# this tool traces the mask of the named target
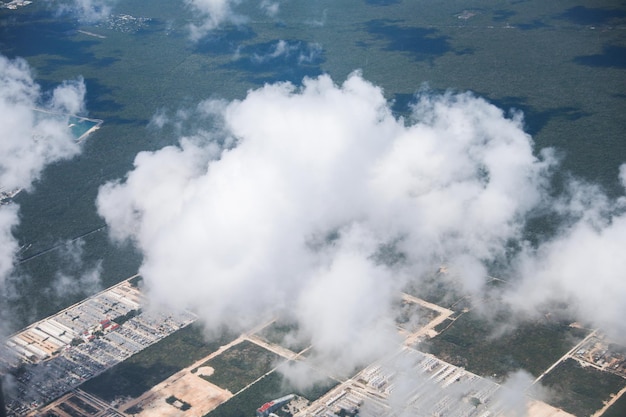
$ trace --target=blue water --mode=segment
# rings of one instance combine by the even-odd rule
[[[623,52],[626,44],[626,6],[610,1],[506,2],[494,0],[453,2],[370,0],[282,2],[277,20],[264,16],[254,2],[246,2],[236,9],[250,19],[241,27],[225,26],[195,45],[187,39],[186,25],[196,17],[178,1],[151,1],[131,0],[118,3],[113,11],[151,19],[136,31],[119,31],[100,25],[82,25],[70,16],[58,17],[45,1],[15,10],[0,9],[0,53],[10,57],[22,56],[30,63],[42,88],[48,91],[64,80],[83,75],[87,88],[87,107],[90,118],[105,120],[103,125],[83,142],[81,156],[49,166],[31,192],[17,195],[22,223],[14,232],[24,249],[12,283],[15,292],[2,302],[14,329],[87,296],[88,289],[57,295],[51,286],[58,272],[76,276],[102,262],[102,286],[108,286],[135,273],[142,259],[130,246],[120,247],[109,243],[105,229],[89,234],[105,224],[96,212],[94,203],[99,187],[107,181],[122,178],[132,167],[134,157],[139,151],[153,150],[177,142],[173,130],[155,131],[146,125],[159,108],[171,112],[193,106],[205,98],[242,99],[248,90],[273,81],[301,82],[302,77],[328,73],[339,83],[354,69],[362,69],[364,77],[383,87],[397,115],[406,115],[414,93],[427,81],[432,90],[471,90],[502,107],[524,110],[526,126],[539,148],[553,146],[562,154],[562,177],[572,173],[599,184],[614,196],[622,191],[617,181],[617,169],[626,159],[626,144],[623,134],[626,123],[626,78]],[[309,61],[301,64],[293,55],[261,63],[252,57],[269,52],[280,39],[289,42],[300,53],[311,53],[317,44],[322,49]],[[84,235],[82,265],[77,265],[63,253],[64,242]],[[77,137],[90,128],[93,122],[83,121],[72,128]],[[79,28],[106,37],[100,38],[79,33]]]
[[[73,136],[78,139],[84,135],[91,129],[100,124],[100,122],[84,118],[79,118],[73,116],[69,118],[69,125]]]

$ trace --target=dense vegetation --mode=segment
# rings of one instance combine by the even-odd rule
[[[494,376],[501,378],[513,371],[522,368],[537,377],[586,335],[587,331],[570,327],[565,323],[547,320],[521,324],[511,332],[498,337],[493,335],[493,325],[470,312],[461,316],[444,332],[428,343],[427,350],[444,360],[483,376]]]
[[[621,417],[626,416],[626,395],[621,395],[623,396],[619,399],[604,413],[602,417]]]
[[[615,394],[626,385],[626,380],[619,376],[598,370],[590,366],[582,367],[575,359],[567,359],[548,374],[542,380],[542,384],[549,387],[553,393],[548,402],[568,412],[578,416],[589,416],[602,407],[604,401],[608,400],[611,394]],[[623,416],[623,413],[615,412],[617,408],[613,406],[613,415]],[[623,401],[618,407],[624,407]]]
[[[281,361],[281,357],[251,342],[244,340],[244,341],[232,347],[215,357],[206,362],[202,366],[209,366],[214,369],[214,373],[209,376],[203,376],[201,377],[217,385],[234,393],[236,393],[268,372]]]
[[[217,407],[216,409],[206,415],[210,417],[247,417],[254,416],[256,409],[266,402],[273,399],[291,393],[285,389],[281,389],[281,378],[275,371],[263,378],[243,392]]]

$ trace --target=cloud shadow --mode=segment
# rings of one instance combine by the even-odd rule
[[[245,46],[239,49],[239,57],[223,66],[225,68],[245,73],[245,78],[249,81],[261,85],[269,82],[286,81],[299,84],[304,77],[316,77],[322,74],[321,66],[326,60],[322,48],[318,49],[305,41],[293,40],[280,41],[276,40]],[[278,53],[278,43],[283,41],[287,49],[284,53]]]
[[[562,14],[555,16],[556,19],[569,21],[572,23],[583,25],[596,25],[607,24],[614,20],[623,20],[626,16],[626,10],[602,8],[592,8],[581,6],[577,6],[568,9]]]
[[[387,40],[387,45],[385,49],[389,51],[398,51],[405,52],[413,56],[414,60],[421,61],[429,60],[435,57],[441,56],[448,52],[453,51],[447,36],[438,35],[438,30],[430,28],[410,27],[405,27],[398,24],[394,21],[377,19],[366,22],[366,30],[378,39]]]
[[[573,61],[578,64],[591,67],[608,68],[613,68],[626,69],[626,47],[618,46],[605,46],[603,49],[603,53],[592,55],[575,57]]]

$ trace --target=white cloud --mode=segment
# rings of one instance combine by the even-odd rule
[[[185,4],[192,10],[197,18],[198,22],[189,25],[191,41],[197,41],[208,35],[212,31],[228,24],[241,25],[245,23],[249,20],[248,16],[238,13],[235,9],[245,1],[239,0],[184,0]],[[258,5],[259,9],[266,15],[271,18],[276,18],[280,9],[280,1],[272,0],[259,0]]]
[[[293,56],[295,62],[300,65],[303,64],[309,64],[319,59],[323,51],[322,46],[317,43],[305,43],[297,41],[292,42],[283,40],[277,40],[275,45],[265,54],[258,54],[256,53],[251,56],[251,60],[258,65],[278,58],[288,58]],[[237,50],[237,56],[241,53]]]
[[[102,266],[99,261],[95,266],[78,274],[68,274],[60,272],[56,274],[51,286],[54,295],[58,298],[95,293],[102,288],[100,279]]]
[[[10,60],[0,55],[0,144],[0,187],[7,191],[19,188],[30,189],[35,181],[40,177],[45,166],[53,162],[72,157],[81,150],[72,136],[66,115],[46,113],[35,108],[53,112],[71,113],[84,110],[84,102],[85,86],[82,78],[72,81],[66,81],[52,91],[50,100],[46,102],[40,88],[36,82],[26,61],[22,59]],[[17,244],[12,234],[12,228],[19,223],[17,206],[13,204],[0,205],[0,283],[12,272],[13,257],[17,249]]]
[[[58,249],[58,269],[50,286],[50,291],[52,295],[58,299],[86,294],[92,294],[101,289],[100,280],[102,266],[102,262],[98,261],[91,265],[85,265],[83,260],[85,241],[81,239],[64,242]]]
[[[85,112],[85,106],[84,99],[86,92],[86,88],[83,77],[79,77],[77,80],[65,81],[58,87],[53,90],[52,98],[49,104],[49,108],[54,111],[61,113],[72,114],[80,114]]]
[[[419,270],[435,271],[442,259],[457,267],[468,292],[481,292],[485,280],[482,264],[504,256],[506,241],[520,238],[526,214],[540,203],[552,158],[548,151],[540,158],[534,157],[532,139],[523,132],[520,118],[507,119],[499,109],[469,94],[423,95],[408,122],[394,118],[380,89],[354,73],[339,87],[327,76],[304,80],[302,89],[283,82],[251,91],[244,100],[211,108],[223,115],[223,131],[182,140],[180,146],[137,155],[133,169],[122,182],[106,184],[99,192],[98,208],[116,239],[132,239],[145,255],[141,271],[152,297],[161,302],[195,308],[209,325],[227,323],[241,328],[277,311],[291,311],[303,330],[314,340],[320,360],[345,360],[346,365],[373,357],[384,348],[373,342],[387,339],[374,336],[391,327],[391,295]],[[373,261],[378,245],[392,242],[407,256],[406,273],[393,272]],[[219,141],[233,144],[218,153],[214,145]],[[345,356],[336,353],[352,340]]]
[[[189,26],[190,30],[190,36],[193,41],[197,41],[204,37],[211,31],[227,23],[238,25],[244,23],[247,19],[242,15],[236,13],[233,8],[240,4],[242,0],[185,0],[185,3],[197,14],[201,21],[199,24],[192,24]]]
[[[10,60],[0,55],[0,135],[3,139],[0,143],[0,185],[7,189],[20,188],[28,188],[39,176],[42,170],[48,163],[73,156],[79,152],[79,147],[74,140],[67,126],[67,117],[51,117],[34,109],[38,106],[43,106],[47,110],[58,112],[70,112],[82,110],[85,91],[83,79],[63,83],[53,91],[50,103],[42,103],[40,89],[34,81],[27,63],[22,59]]]
[[[622,272],[626,267],[626,260],[623,255],[626,244],[626,206],[624,196],[613,201],[594,188],[574,183],[571,204],[576,221],[563,227],[558,236],[542,244],[536,249],[528,249],[519,256],[517,268],[518,279],[512,289],[505,294],[509,302],[520,310],[532,315],[537,313],[537,308],[556,302],[565,303],[567,310],[581,321],[603,329],[616,339],[626,343],[626,325],[622,319],[626,313],[626,282]],[[619,171],[624,172],[624,164]]]
[[[18,245],[12,234],[12,229],[19,223],[18,210],[15,205],[10,205],[6,206],[0,206],[0,283],[2,283],[12,270],[13,266],[13,259],[18,247]]]
[[[297,46],[290,46],[287,41],[282,40],[278,40],[272,51],[265,55],[253,54],[251,59],[256,63],[262,63],[280,56],[287,56],[295,49],[297,49]]]
[[[272,17],[276,17],[279,11],[280,5],[281,4],[277,1],[266,0],[262,0],[259,5],[260,8],[265,12],[267,16]]]
[[[111,11],[117,0],[63,0],[59,5],[59,11],[63,13],[69,13],[75,15],[79,20],[87,22],[97,22],[105,19],[111,15]]]
[[[307,43],[306,48],[299,54],[298,59],[298,64],[309,64],[314,62],[318,60],[321,56],[323,52],[322,46],[318,43]]]
[[[519,370],[508,375],[506,380],[496,394],[495,399],[503,408],[503,415],[507,417],[525,417],[529,416],[529,409],[532,399],[526,394],[535,379],[527,371]],[[540,386],[536,386],[532,394],[537,398],[543,398],[545,394]]]

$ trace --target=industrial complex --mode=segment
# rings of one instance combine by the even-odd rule
[[[16,395],[6,401],[9,415],[22,416],[36,410],[41,406],[69,392],[86,380],[102,372],[177,330],[195,321],[196,316],[188,312],[168,314],[142,310],[143,300],[140,291],[133,283],[139,278],[135,276],[41,321],[35,323],[8,338],[0,355],[2,369],[18,369],[15,373]]]
[[[268,335],[268,329],[280,329],[275,320],[270,320],[235,338],[166,379],[136,398],[130,396],[106,401],[82,388],[81,384],[195,321],[197,316],[190,312],[163,313],[148,309],[138,283],[141,277],[133,276],[56,314],[35,323],[8,338],[0,357],[2,368],[11,372],[14,388],[6,400],[8,416],[101,417],[204,417],[236,398],[288,362],[305,361],[311,346],[291,347]],[[405,415],[420,417],[497,417],[506,415],[503,399],[510,397],[504,386],[419,350],[419,341],[435,337],[444,320],[454,320],[455,312],[407,294],[400,297],[404,313],[419,312],[422,318],[418,325],[401,319],[396,327],[405,340],[396,352],[371,364],[347,379],[337,380],[323,393],[310,400],[294,393],[274,399],[265,398],[254,405],[249,416],[264,417],[355,417],[359,415],[386,417]],[[595,330],[565,355],[582,363],[623,376],[625,355],[610,349],[615,347]],[[572,417],[568,413],[527,397],[532,417]],[[248,374],[238,387],[228,385],[233,375],[264,357],[274,357],[266,366]]]

